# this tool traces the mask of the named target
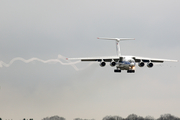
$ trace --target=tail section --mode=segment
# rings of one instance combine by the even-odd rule
[[[116,42],[116,50],[117,56],[119,56],[120,58],[121,54],[119,42],[121,41],[128,40],[135,40],[135,38],[110,38],[98,37],[97,39],[111,40],[115,40]]]

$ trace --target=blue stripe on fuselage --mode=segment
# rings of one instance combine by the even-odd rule
[[[127,61],[123,61],[121,63],[130,65],[129,64],[131,63]]]

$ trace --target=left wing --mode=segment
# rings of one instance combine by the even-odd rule
[[[101,62],[102,61],[107,62],[116,61],[117,63],[118,59],[119,61],[121,57],[115,56],[108,56],[106,57],[93,57],[79,58],[67,58],[67,60],[75,60],[88,61],[96,61]]]
[[[162,59],[152,58],[140,57],[136,56],[132,58],[136,61],[134,62],[142,62],[140,61],[145,62],[149,62],[158,63],[162,63],[167,61],[168,62],[178,62],[178,60]]]

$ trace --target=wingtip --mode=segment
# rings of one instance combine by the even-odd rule
[[[174,62],[179,62],[179,60],[171,60]]]
[[[169,61],[175,62],[179,62],[179,60],[171,60]]]
[[[65,59],[68,60],[68,58]]]
[[[99,39],[99,37],[96,38]]]

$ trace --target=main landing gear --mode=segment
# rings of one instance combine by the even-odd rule
[[[120,74],[121,70],[119,69],[115,69],[114,72],[119,72]]]
[[[135,70],[127,70],[127,73],[135,73]]]
[[[119,69],[115,69],[114,72],[117,73],[121,73],[121,70]],[[127,73],[135,73],[135,70],[127,70]]]

